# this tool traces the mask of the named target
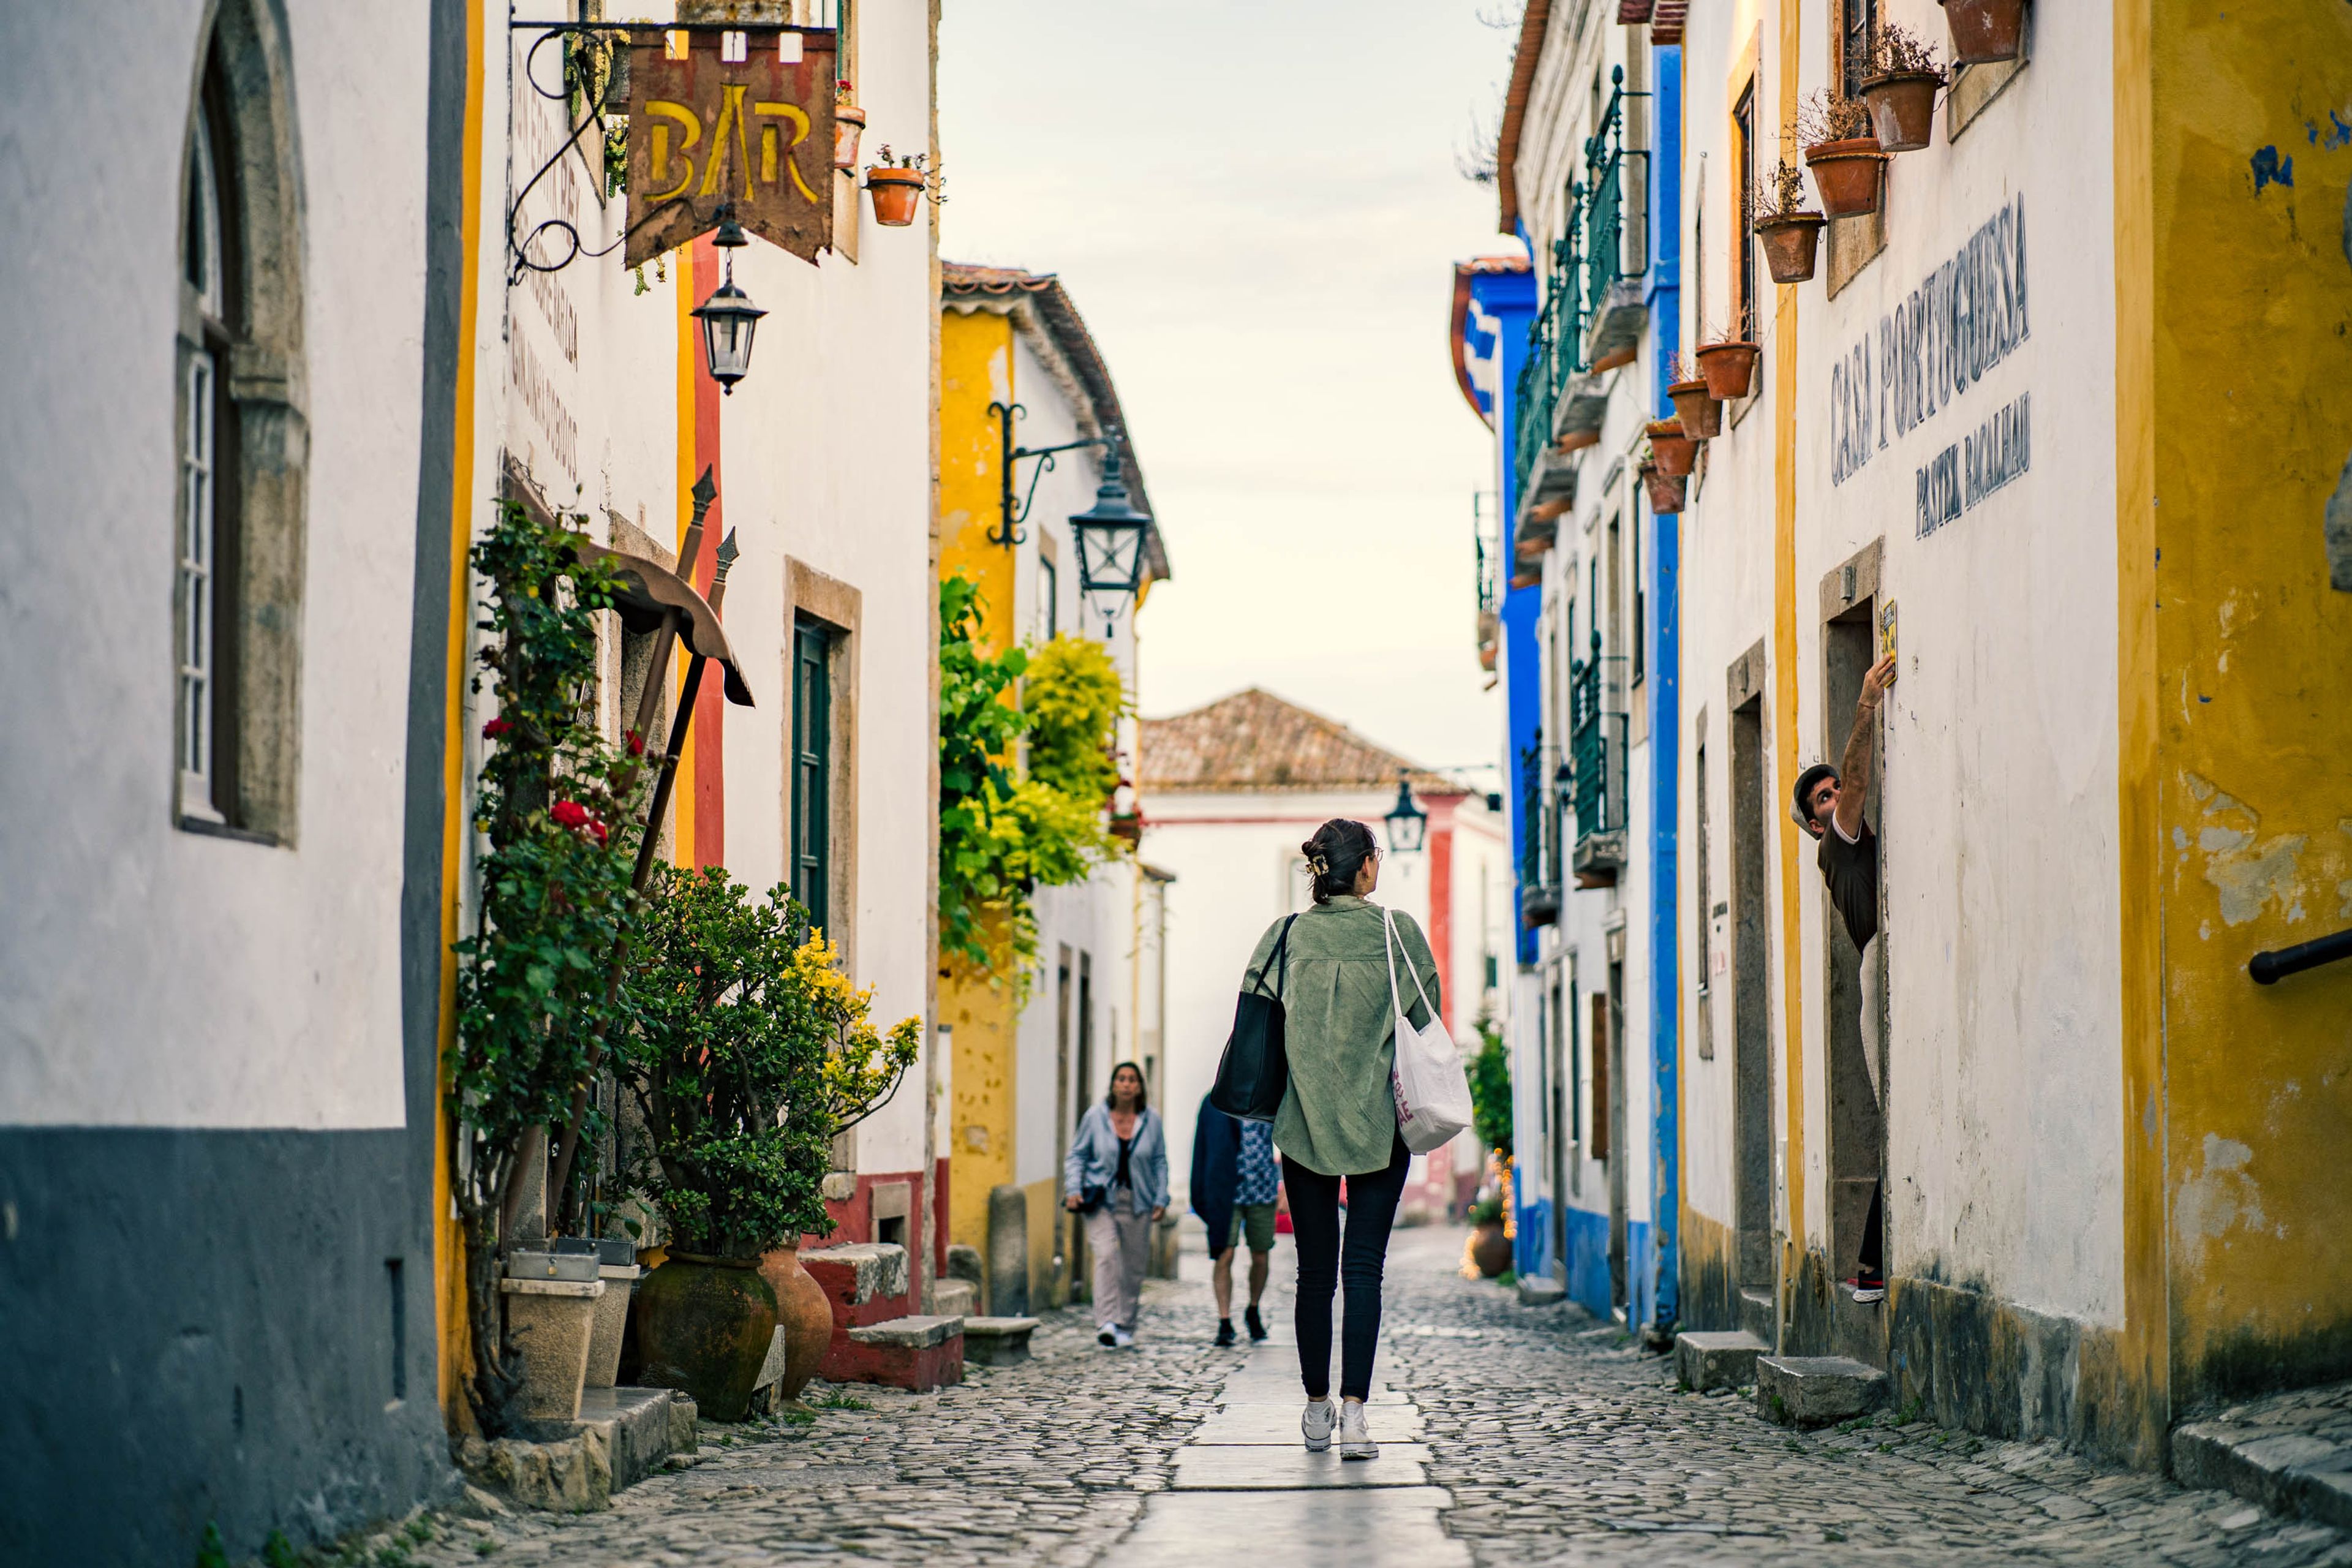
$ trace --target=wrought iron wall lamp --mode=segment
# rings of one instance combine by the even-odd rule
[[[1043,475],[1055,467],[1055,453],[1093,447],[1107,447],[1116,460],[1116,441],[1109,437],[1083,439],[1039,448],[1017,447],[1014,444],[1013,427],[1015,416],[1026,414],[1025,405],[992,401],[988,409],[1000,422],[1000,469],[1001,519],[999,526],[987,536],[990,542],[1010,547],[1025,542],[1027,536],[1022,530]],[[1017,462],[1033,458],[1040,459],[1018,508],[1013,505]]]

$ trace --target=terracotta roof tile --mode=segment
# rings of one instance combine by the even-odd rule
[[[1416,795],[1460,796],[1463,786],[1418,768],[1337,722],[1255,687],[1185,713],[1142,722],[1139,744],[1143,793],[1351,789],[1392,786],[1401,767],[1409,769]]]

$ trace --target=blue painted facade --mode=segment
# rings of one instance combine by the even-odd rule
[[[1647,651],[1651,789],[1649,899],[1652,1022],[1654,1258],[1645,1260],[1640,1277],[1655,1283],[1655,1311],[1634,1320],[1667,1327],[1678,1317],[1678,1212],[1679,1206],[1677,883],[1679,712],[1678,515],[1654,516],[1654,534],[1643,558],[1650,563],[1654,646]],[[1649,227],[1653,247],[1649,318],[1653,337],[1654,417],[1671,417],[1670,367],[1679,349],[1680,188],[1683,50],[1677,46],[1653,49],[1657,133]]]

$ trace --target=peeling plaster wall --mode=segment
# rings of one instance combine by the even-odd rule
[[[2223,20],[2176,0],[2154,4],[2154,668],[2155,905],[2136,914],[2160,936],[2165,1114],[2163,1163],[2173,1411],[2181,1414],[2250,1390],[2352,1373],[2352,1249],[2346,1248],[2343,1152],[2352,1136],[2352,965],[2337,963],[2262,988],[2245,974],[2250,956],[2352,926],[2352,601],[2329,587],[2324,519],[2352,445],[2352,407],[2337,394],[2352,366],[2352,262],[2344,228],[2352,162],[2352,11],[2264,4]]]

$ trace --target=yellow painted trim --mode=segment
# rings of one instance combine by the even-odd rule
[[[455,1044],[457,963],[463,843],[467,805],[463,778],[467,645],[470,629],[468,548],[471,535],[475,419],[475,333],[478,321],[485,28],[480,6],[467,7],[466,97],[462,128],[461,273],[453,403],[451,560],[449,564],[445,742],[445,788],[437,1039],[442,1067],[436,1069],[436,1154],[432,1184],[438,1389],[445,1419],[454,1426],[466,1416],[461,1381],[470,1358],[464,1238],[455,1213],[451,1179],[456,1129],[445,1068]]]
[[[2168,1424],[2169,1364],[2161,934],[2163,882],[2158,795],[2158,632],[2156,613],[2155,409],[2152,42],[2150,0],[2119,0],[2113,13],[2118,649],[2117,774],[2120,879],[2120,1006],[2123,1088],[2124,1376],[2143,1388],[2142,1425],[2160,1433]]]
[[[1799,668],[1795,542],[1798,341],[1798,288],[1779,285],[1774,321],[1774,630],[1773,635],[1774,735],[1780,795],[1791,789],[1799,771]],[[1781,1276],[1783,1292],[1793,1289],[1806,1246],[1805,1083],[1801,964],[1801,835],[1787,812],[1776,809],[1780,848],[1786,1152],[1783,1168],[1789,1229]],[[1777,115],[1785,120],[1799,98],[1799,49],[1801,34],[1801,0],[1780,0]]]
[[[693,247],[690,241],[668,254],[677,328],[676,368],[676,530],[673,550],[682,549],[692,512],[692,489],[698,477],[695,403],[698,365],[698,323],[692,314],[695,303]],[[696,858],[696,780],[700,738],[689,731],[680,757],[670,805],[675,864],[692,868]],[[686,660],[683,647],[672,654],[672,728],[687,720],[680,707]],[[679,562],[679,571],[691,581],[695,563]]]

